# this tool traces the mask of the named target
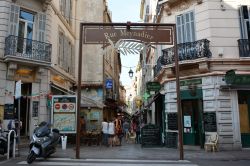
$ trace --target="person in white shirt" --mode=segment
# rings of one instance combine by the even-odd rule
[[[109,145],[114,146],[113,140],[114,138],[115,132],[115,128],[113,120],[112,122],[111,120],[108,124],[108,129],[109,141]]]
[[[108,123],[106,118],[104,118],[104,121],[102,123],[102,140],[104,145],[108,146]]]

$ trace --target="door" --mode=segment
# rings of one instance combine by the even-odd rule
[[[21,10],[20,11],[19,17],[18,32],[17,48],[17,52],[26,55],[31,55],[32,53],[32,45],[33,33],[33,29],[34,15],[31,13]]]
[[[183,121],[183,139],[184,145],[199,145],[202,147],[203,147],[204,141],[203,134],[204,136],[202,121],[202,100],[196,99],[193,99],[189,100],[182,100]]]
[[[249,91],[238,91],[238,95],[239,111],[240,123],[241,137],[242,147],[250,147],[250,98]]]

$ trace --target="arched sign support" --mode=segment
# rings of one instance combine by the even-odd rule
[[[178,124],[179,142],[180,160],[184,160],[183,149],[183,124],[180,97],[179,69],[179,58],[177,52],[176,24],[166,24],[144,23],[134,23],[128,22],[126,23],[80,23],[79,51],[78,70],[77,100],[77,124],[76,147],[76,158],[79,159],[80,151],[80,118],[81,96],[81,91],[82,69],[82,52],[83,54],[82,45],[85,44],[98,44],[109,45],[113,43],[117,43],[120,39],[129,40],[133,39],[135,40],[143,42],[141,43],[160,45],[174,45],[175,61],[176,88],[177,100]]]

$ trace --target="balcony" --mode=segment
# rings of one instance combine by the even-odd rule
[[[250,40],[248,39],[239,39],[238,42],[239,52],[239,56],[242,57],[250,57]]]
[[[206,39],[202,39],[194,42],[182,43],[177,45],[179,59],[179,63],[184,63],[191,60],[195,60],[201,58],[209,58],[211,57],[211,53],[209,47],[209,43],[210,41]],[[157,64],[154,69],[154,75],[156,76],[159,72],[161,69],[163,65],[169,65],[174,63],[175,62],[174,55],[174,47],[170,47],[172,48],[169,48],[162,50],[162,56],[159,57],[157,61]]]
[[[32,64],[37,64],[43,66],[47,66],[51,64],[51,54],[52,46],[51,44],[37,41],[10,35],[5,40],[5,53],[4,57],[5,61],[17,61]]]

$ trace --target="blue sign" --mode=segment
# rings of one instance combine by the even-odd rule
[[[112,79],[107,79],[106,82],[106,88],[108,89],[112,89],[113,83]]]

